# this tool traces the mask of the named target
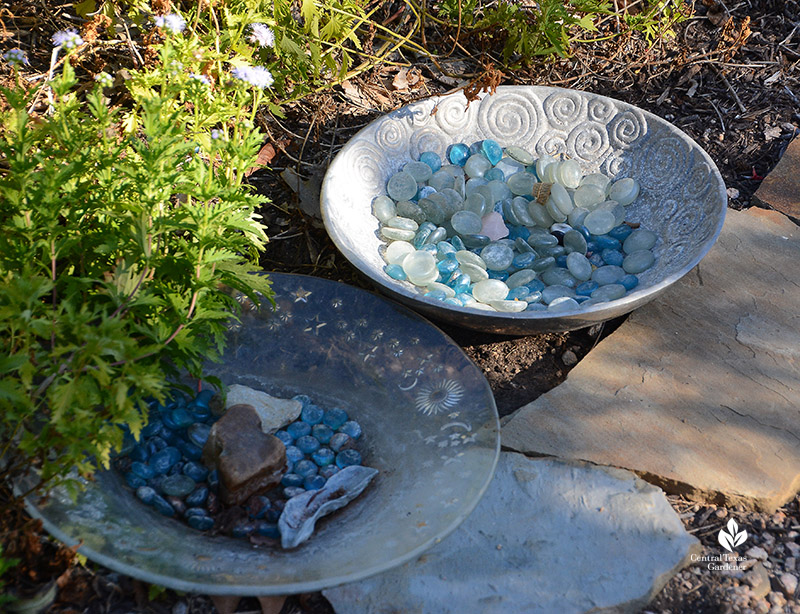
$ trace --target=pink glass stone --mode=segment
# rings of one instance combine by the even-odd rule
[[[509,235],[509,230],[505,224],[502,215],[495,211],[493,211],[482,218],[483,224],[480,234],[488,236],[493,242],[506,237]]]

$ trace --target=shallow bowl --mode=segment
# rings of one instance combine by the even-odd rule
[[[468,104],[462,92],[415,102],[377,119],[361,130],[342,148],[328,169],[322,188],[321,207],[327,231],[342,254],[387,294],[435,320],[483,331],[508,334],[526,334],[577,329],[620,316],[654,299],[694,267],[712,247],[722,227],[727,203],[725,185],[714,162],[689,136],[665,120],[629,104],[587,92],[535,86],[505,86]],[[567,312],[492,313],[450,305],[421,295],[412,283],[397,281],[384,274],[382,252],[386,241],[378,236],[379,222],[370,209],[373,198],[385,192],[387,180],[410,160],[417,160],[423,151],[434,151],[443,157],[448,146],[456,142],[471,143],[492,138],[502,146],[520,146],[536,156],[563,154],[579,162],[584,173],[601,172],[613,178],[632,177],[639,181],[642,194],[628,208],[627,221],[636,222],[657,233],[656,264],[642,275],[636,290],[617,300]]]
[[[454,530],[474,508],[491,480],[499,452],[499,418],[491,391],[481,372],[453,342],[430,323],[404,307],[369,292],[327,280],[295,275],[271,274],[278,309],[256,308],[246,300],[242,323],[231,330],[224,363],[209,370],[226,384],[245,384],[283,398],[305,393],[323,408],[340,407],[362,424],[364,434],[359,446],[365,464],[380,471],[365,491],[346,507],[319,521],[312,537],[293,551],[274,546],[255,547],[245,540],[202,534],[173,519],[163,517],[137,500],[116,471],[100,471],[75,502],[58,489],[46,501],[29,501],[29,509],[53,535],[70,545],[82,542],[79,551],[90,559],[128,576],[178,590],[221,595],[279,595],[313,591],[364,578],[412,559]]]

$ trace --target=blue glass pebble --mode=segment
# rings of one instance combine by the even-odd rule
[[[531,252],[520,253],[515,256],[512,262],[513,266],[519,269],[525,268],[529,266],[534,262],[536,258],[536,254],[531,251]]]
[[[209,407],[210,402],[215,394],[214,390],[210,389],[204,389],[195,397],[194,402],[197,406],[202,407]]]
[[[190,442],[197,446],[202,448],[208,440],[211,428],[209,425],[201,423],[196,423],[188,427],[187,434]]]
[[[154,472],[152,468],[146,464],[138,461],[131,463],[130,470],[131,473],[145,480],[148,480],[154,477]]]
[[[507,271],[503,270],[488,270],[487,272],[489,279],[497,279],[502,281],[506,281],[510,275]]]
[[[300,417],[303,422],[312,426],[321,423],[324,414],[324,410],[318,406],[313,404],[309,404],[302,409]]]
[[[181,461],[172,466],[167,473],[168,476],[170,476],[182,473],[184,463],[185,462]]]
[[[360,465],[362,461],[361,454],[357,451],[353,449],[348,449],[340,452],[336,455],[336,465],[341,468],[344,468],[348,466]]]
[[[207,406],[199,405],[194,402],[190,405],[190,413],[192,417],[195,421],[204,421],[208,420],[211,416],[211,409]]]
[[[311,398],[307,395],[303,394],[298,394],[291,398],[294,400],[298,401],[303,405],[301,406],[305,406],[312,403],[312,402]]]
[[[399,281],[403,281],[407,280],[407,275],[405,271],[401,265],[392,263],[393,264],[388,264],[383,267],[384,272],[391,278]]]
[[[561,254],[555,257],[555,263],[557,267],[563,268],[567,268],[567,255],[563,254]]]
[[[136,489],[136,496],[144,503],[148,505],[152,503],[154,498],[157,494],[155,490],[148,486],[142,486]]]
[[[305,459],[296,463],[293,473],[302,477],[302,478],[306,478],[317,474],[318,470],[316,463],[310,460]]]
[[[519,286],[510,290],[505,300],[514,300],[516,299],[525,300],[531,293],[530,289],[526,286],[522,285],[524,286]]]
[[[207,486],[199,485],[196,489],[185,498],[185,502],[188,506],[195,507],[203,506],[208,498],[209,490]]]
[[[575,229],[579,231],[584,237],[587,241],[587,242],[591,240],[592,236],[590,232],[584,225],[581,225],[575,228]]]
[[[164,423],[174,429],[182,429],[194,424],[195,420],[186,409],[180,407],[173,410],[169,413],[169,421]],[[173,428],[172,424],[176,424]]]
[[[140,438],[146,439],[157,434],[161,429],[164,423],[159,419],[150,421],[146,426],[142,427]]]
[[[169,517],[173,517],[175,514],[175,510],[164,498],[157,494],[153,498],[152,502],[152,506],[160,513],[165,516]]]
[[[209,475],[207,479],[207,483],[210,489],[213,490],[217,489],[219,485],[219,479],[217,470],[214,470],[209,473]]]
[[[265,516],[265,520],[270,523],[277,523],[279,519],[281,514],[282,508],[278,509],[276,507],[280,501],[276,501],[273,505],[273,507],[267,511]]]
[[[609,231],[608,234],[609,236],[621,242],[622,242],[633,232],[633,228],[627,224],[622,224]]]
[[[243,522],[234,526],[231,531],[231,536],[237,538],[243,538],[248,536],[254,532],[256,525],[250,522]]]
[[[312,427],[311,435],[317,439],[322,445],[326,445],[330,442],[331,438],[334,434],[334,431],[328,426],[324,424],[318,424]]]
[[[426,292],[423,296],[433,299],[437,300],[442,301],[448,298],[446,293],[442,290],[437,289],[430,291]]]
[[[188,525],[196,530],[203,531],[211,530],[214,526],[214,521],[211,517],[204,515],[194,515],[187,518]]]
[[[460,267],[460,263],[456,260],[448,258],[446,258],[437,263],[437,267],[439,271],[442,275],[454,273],[453,272]]]
[[[275,522],[260,522],[256,527],[256,531],[259,535],[270,538],[275,539],[280,539],[280,532],[278,526]]]
[[[295,486],[299,486],[303,484],[304,478],[296,473],[287,473],[282,476],[281,480],[281,484],[288,487]]]
[[[498,168],[492,168],[484,174],[484,178],[487,182],[497,180],[501,181],[505,181],[505,176],[502,170]]]
[[[327,480],[328,479],[340,471],[339,467],[334,464],[330,464],[325,466],[320,469],[319,474]]]
[[[462,143],[458,143],[449,147],[447,155],[452,164],[463,167],[470,155],[470,148],[466,145]]]
[[[129,458],[134,461],[145,462],[149,459],[150,454],[147,450],[146,446],[140,443],[134,446],[134,447],[129,454]]]
[[[305,422],[301,421],[297,421],[290,424],[286,427],[286,430],[295,440],[303,436],[309,435],[311,431],[311,425]]]
[[[295,442],[295,447],[299,449],[303,454],[310,454],[314,452],[320,448],[320,442],[314,437],[310,435],[306,435],[297,439]]]
[[[325,484],[327,480],[323,476],[319,475],[315,475],[305,479],[303,485],[305,490],[318,490],[322,488]]]
[[[283,493],[286,498],[290,499],[295,496],[305,493],[305,489],[301,486],[292,486],[283,488]]]
[[[207,515],[207,511],[205,508],[198,506],[192,506],[187,508],[184,512],[184,517],[188,519],[189,517],[196,516],[202,516]]]
[[[321,448],[312,454],[312,460],[318,467],[322,467],[333,463],[335,459],[335,455],[331,449],[327,448]]]
[[[624,255],[620,251],[606,248],[601,251],[601,256],[604,262],[609,265],[621,266],[624,259]]]
[[[464,305],[463,301],[454,296],[454,297],[445,298],[443,301],[446,305],[447,304],[455,306],[459,306],[459,307]]]
[[[338,430],[349,418],[347,413],[343,410],[339,408],[333,408],[324,412],[323,423],[327,425],[334,430]]]
[[[636,287],[639,283],[639,280],[637,276],[633,274],[627,274],[618,282],[625,287],[629,291]]]
[[[192,492],[195,488],[196,484],[194,480],[187,476],[182,474],[175,474],[164,478],[160,485],[160,488],[163,493],[167,495],[181,498],[186,496]]]
[[[466,246],[460,237],[456,235],[450,239],[452,245],[456,251],[466,250]]]
[[[362,433],[362,429],[359,423],[353,420],[349,420],[344,424],[340,427],[339,432],[345,433],[350,436],[354,440],[358,440]]]
[[[191,460],[200,460],[202,456],[202,448],[182,439],[179,438],[174,441],[174,447],[178,449],[182,455]]]
[[[468,249],[481,248],[487,246],[492,240],[486,235],[475,234],[473,235],[464,235],[461,237],[464,244]]]
[[[593,235],[592,240],[596,245],[600,249],[621,249],[622,245],[620,241],[614,238],[607,235]]]
[[[329,446],[334,452],[338,452],[347,448],[352,447],[353,443],[352,438],[348,435],[344,433],[336,433],[331,439]]]
[[[575,290],[576,294],[586,296],[590,296],[593,291],[596,290],[599,286],[596,281],[588,280],[576,286]]]
[[[130,433],[125,433],[123,437],[123,441],[121,446],[117,454],[119,456],[128,456],[135,446],[136,445],[136,441]]]
[[[258,495],[250,498],[247,502],[247,510],[250,517],[256,519],[260,519],[264,518],[267,512],[271,507],[271,502],[268,497],[262,495]]]
[[[150,459],[150,466],[155,476],[166,474],[173,465],[180,461],[181,457],[181,452],[178,448],[170,446],[159,451],[152,455]]]
[[[274,435],[286,446],[292,445],[295,439],[285,430],[282,429],[275,432]]]
[[[194,461],[185,463],[182,470],[183,474],[189,477],[196,482],[203,482],[208,478],[209,470],[203,465]]]
[[[535,279],[525,285],[530,289],[532,293],[535,292],[541,292],[545,288],[545,284],[539,279]]]
[[[597,267],[605,266],[605,262],[602,257],[600,253],[595,252],[590,256],[588,258],[590,263]]]
[[[291,445],[286,447],[286,457],[289,462],[295,463],[303,459],[305,454],[295,445]]]
[[[437,172],[442,167],[442,162],[440,156],[434,152],[424,152],[420,154],[419,161],[423,162],[428,165],[431,169],[433,173]]]
[[[547,309],[547,306],[542,303],[538,302],[530,302],[525,310],[526,311],[543,311]]]
[[[502,149],[496,141],[490,139],[486,139],[481,144],[481,150],[486,157],[493,166],[497,164],[502,159],[503,155]]]

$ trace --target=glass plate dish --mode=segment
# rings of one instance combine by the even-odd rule
[[[276,310],[267,305],[259,309],[247,301],[241,323],[231,328],[225,362],[209,370],[227,384],[239,383],[286,398],[302,392],[323,407],[340,406],[363,425],[364,437],[359,446],[365,464],[381,471],[362,495],[346,507],[319,521],[312,539],[293,550],[253,546],[245,540],[204,535],[139,503],[116,471],[99,472],[74,503],[58,489],[44,502],[29,501],[29,509],[56,538],[70,545],[82,542],[79,552],[95,562],[138,579],[178,590],[220,595],[275,595],[314,591],[371,576],[414,558],[455,529],[473,510],[491,480],[499,452],[499,424],[494,398],[482,373],[447,336],[413,312],[376,295],[340,283],[298,275],[270,274],[276,294]]]

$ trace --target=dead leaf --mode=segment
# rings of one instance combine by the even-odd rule
[[[304,179],[291,168],[288,167],[281,172],[281,177],[286,183],[298,196],[299,204],[302,211],[311,216],[321,219],[320,198],[320,193],[324,168],[318,169],[318,172],[314,172],[308,179]]]
[[[398,72],[395,76],[392,81],[392,87],[396,90],[404,90],[408,89],[409,84],[408,77],[409,68],[403,67]]]
[[[268,141],[260,150],[257,155],[255,164],[245,171],[245,176],[248,177],[254,172],[268,165],[273,160],[276,155],[275,147]]]
[[[768,142],[777,138],[781,136],[782,132],[782,128],[778,126],[774,126],[769,128],[764,131],[765,140]]]

